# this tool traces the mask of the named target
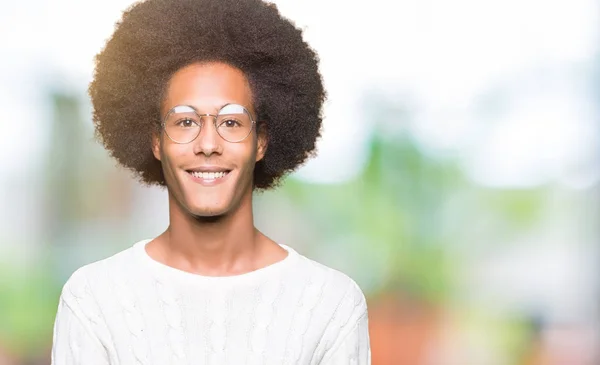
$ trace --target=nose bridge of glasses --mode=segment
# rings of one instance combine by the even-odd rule
[[[201,122],[201,127],[204,123],[204,118],[210,117],[212,120],[214,125],[214,123],[216,123],[218,116],[217,114],[205,113],[196,113],[199,119],[200,124]]]
[[[197,113],[199,119],[200,125],[198,132],[199,135],[203,133],[207,133],[207,129],[211,129],[215,128],[210,133],[214,133],[218,136],[220,136],[220,133],[218,132],[218,128],[217,124],[219,115],[215,114],[207,113]],[[204,118],[210,118],[212,121],[212,123],[208,123],[208,128],[207,127]]]

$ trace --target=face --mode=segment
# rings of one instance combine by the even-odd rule
[[[182,144],[173,141],[166,135],[164,130],[153,138],[153,154],[161,162],[170,197],[175,200],[179,208],[196,217],[212,217],[226,214],[237,208],[244,199],[250,199],[252,192],[252,182],[255,163],[263,158],[266,148],[266,139],[262,136],[258,136],[256,126],[243,141],[235,143],[226,141],[218,134],[212,117],[203,117],[199,136],[190,143]],[[252,102],[252,96],[248,81],[244,74],[238,69],[223,63],[204,63],[186,66],[175,73],[170,80],[164,101],[161,106],[161,114],[163,118],[175,106],[193,106],[199,114],[217,114],[222,107],[228,104],[238,104],[245,107],[255,120],[256,114]]]

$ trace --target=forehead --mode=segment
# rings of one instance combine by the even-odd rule
[[[242,71],[225,63],[213,62],[209,63],[198,63],[187,66],[174,73],[167,85],[166,93],[160,110],[163,115],[170,109],[178,105],[190,105],[200,112],[204,113],[215,112],[227,104],[239,104],[254,112],[252,108],[252,94],[248,80]]]

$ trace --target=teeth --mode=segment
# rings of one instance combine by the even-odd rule
[[[224,177],[226,174],[226,172],[191,172],[191,174],[195,177],[207,180],[212,180]]]

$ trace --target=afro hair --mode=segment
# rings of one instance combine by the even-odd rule
[[[316,141],[320,134],[322,119],[321,112],[325,94],[318,66],[318,56],[302,38],[302,31],[280,14],[275,5],[258,0],[147,0],[133,5],[125,11],[113,34],[96,58],[94,77],[89,87],[93,110],[93,119],[97,138],[120,164],[133,171],[137,178],[144,183],[166,186],[161,164],[154,156],[151,147],[152,134],[161,129],[160,106],[168,81],[176,71],[190,64],[202,62],[224,62],[242,70],[248,79],[251,87],[259,128],[266,124],[268,147],[264,158],[255,165],[253,181],[255,189],[268,189],[277,185],[282,177],[295,169],[314,154]]]

